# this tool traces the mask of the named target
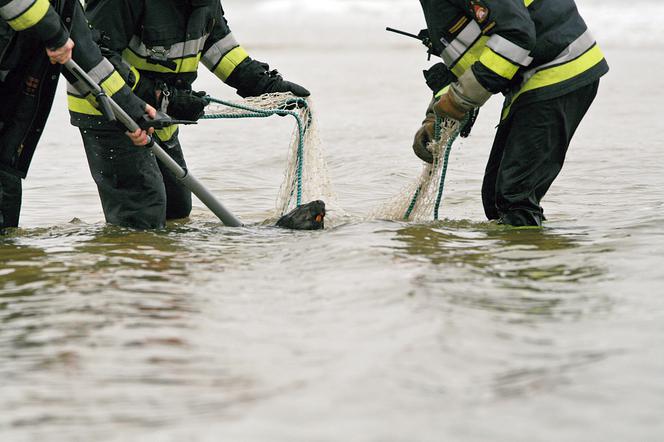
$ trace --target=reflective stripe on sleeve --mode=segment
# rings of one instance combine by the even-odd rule
[[[479,61],[483,65],[498,75],[508,80],[512,79],[519,69],[519,66],[515,64],[500,55],[495,53],[492,49],[487,46],[480,56]]]
[[[15,0],[0,8],[0,16],[5,19],[12,28],[17,31],[21,31],[32,27],[39,23],[48,12],[50,5],[49,0]]]
[[[67,83],[67,93],[68,107],[70,111],[83,114],[101,116],[101,112],[96,107],[96,100],[91,93],[83,94],[77,89],[75,83],[74,85]],[[111,97],[125,86],[125,82],[118,72],[113,71],[113,73],[104,80],[102,81],[100,85],[107,95]]]
[[[486,48],[486,43],[490,37],[482,36],[471,47],[457,62],[450,70],[454,73],[454,74],[458,79],[466,71],[476,62],[477,62],[482,54]]]
[[[247,58],[249,57],[248,53],[240,46],[238,46],[230,51],[225,55],[223,57],[217,66],[215,67],[213,72],[223,81],[226,81],[230,76],[238,65]]]
[[[447,66],[454,66],[454,64],[458,62],[482,34],[479,24],[474,21],[470,21],[451,43],[447,45],[440,55]]]
[[[203,63],[208,69],[213,70],[219,63],[223,57],[233,49],[239,46],[239,44],[231,32],[228,35],[216,42],[203,54],[202,61]]]
[[[105,79],[111,75],[115,70],[112,64],[106,59],[102,59],[100,63],[88,71],[87,73],[93,81],[99,84]]]
[[[532,63],[533,59],[530,55],[530,51],[521,47],[499,35],[495,35],[491,36],[487,43],[487,47],[491,48],[495,53],[510,61],[515,64],[525,67],[529,66]]]

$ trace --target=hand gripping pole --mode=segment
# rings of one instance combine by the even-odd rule
[[[243,226],[242,222],[223,206],[210,192],[207,188],[192,175],[169,156],[157,143],[153,137],[149,136],[147,145],[155,155],[168,169],[172,171],[179,181],[188,189],[228,227],[238,227]],[[113,114],[108,116],[115,118],[131,132],[135,132],[139,127],[137,123],[114,101],[109,97],[105,95],[101,87],[88,76],[74,61],[70,60],[64,65],[98,100],[102,110],[111,110]]]

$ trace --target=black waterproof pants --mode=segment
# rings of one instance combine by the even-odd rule
[[[21,178],[7,172],[0,170],[0,235],[5,227],[17,227],[19,219],[21,205],[22,191],[22,185]]]
[[[499,126],[486,168],[482,190],[482,196],[485,213],[488,219],[498,219],[502,223],[515,226],[540,226],[545,218],[540,202],[561,170],[563,165],[569,144],[577,128],[596,96],[599,85],[599,81],[558,98],[526,105],[514,111],[510,117]]]
[[[105,217],[107,222],[116,225],[141,229],[163,228],[166,220],[189,217],[192,205],[190,191],[180,184],[174,175],[162,165],[148,148],[134,146],[126,135],[118,130],[102,130],[80,129],[82,136],[91,173],[97,185]],[[159,143],[180,166],[186,167],[181,147],[176,133],[169,141]]]

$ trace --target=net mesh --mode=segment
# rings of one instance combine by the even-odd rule
[[[298,122],[293,132],[287,154],[284,175],[276,200],[275,206],[266,223],[273,222],[298,206],[298,198],[303,204],[315,200],[324,200],[327,210],[337,217],[347,215],[339,205],[338,199],[332,188],[323,148],[318,132],[318,125],[311,101],[307,99],[305,105],[298,106],[297,103],[303,100],[289,93],[273,93],[255,97],[249,97],[239,102],[213,103],[206,108],[206,118],[231,118],[268,117],[272,115],[286,113],[295,117]]]
[[[449,119],[443,119],[440,124],[437,139],[429,144],[428,148],[432,153],[434,160],[432,164],[425,163],[419,177],[414,181],[405,187],[391,199],[374,210],[369,217],[373,219],[396,220],[422,222],[432,221],[438,218],[438,213],[442,195],[448,158],[454,141],[459,133],[459,122]]]
[[[295,117],[298,123],[291,138],[286,160],[286,166],[274,209],[265,223],[271,223],[297,207],[299,203],[305,203],[316,200],[324,200],[333,222],[350,216],[340,205],[337,197],[332,188],[322,144],[318,132],[318,126],[311,100],[299,98],[289,93],[275,93],[254,97],[250,97],[240,101],[228,101],[216,100],[206,108],[205,118],[260,118],[278,114],[287,114]],[[376,219],[423,222],[429,222],[437,219],[442,196],[448,160],[452,145],[459,133],[459,122],[449,119],[442,119],[436,123],[436,140],[428,144],[435,161],[431,164],[425,164],[419,177],[392,198],[372,211],[365,219]]]

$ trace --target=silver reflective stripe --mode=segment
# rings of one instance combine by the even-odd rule
[[[199,38],[177,43],[167,48],[162,46],[157,46],[149,48],[144,44],[138,36],[133,36],[128,46],[136,54],[144,58],[153,57],[164,60],[169,59],[175,59],[196,56],[202,49],[209,34],[207,34]]]
[[[5,19],[9,21],[19,16],[29,9],[33,5],[35,4],[37,0],[14,0],[2,7],[0,7],[0,16]]]
[[[95,82],[99,84],[111,75],[115,70],[114,66],[107,60],[103,59],[101,62],[89,71],[87,73]],[[77,88],[78,80],[72,84],[68,82],[67,85],[67,93],[78,97],[82,98],[87,95],[87,93],[83,94]]]
[[[552,61],[543,65],[539,66],[524,73],[523,80],[523,85],[534,75],[538,72],[550,67],[562,64],[575,59],[582,55],[595,44],[595,40],[589,30],[585,30],[587,31],[579,37],[564,50]]]
[[[99,84],[113,73],[115,69],[111,63],[107,60],[103,59],[100,63],[89,71],[88,70],[88,74],[95,82]]]
[[[441,55],[445,63],[448,67],[452,67],[466,52],[481,35],[482,33],[480,26],[474,21],[470,21],[458,35],[456,39],[449,44],[443,51]]]
[[[202,61],[207,68],[212,70],[228,52],[238,46],[239,44],[231,32],[223,38],[210,47],[203,55]]]
[[[494,51],[494,52],[516,64],[526,67],[532,63],[533,59],[530,55],[530,51],[521,47],[499,35],[492,35],[487,42],[487,46]]]

